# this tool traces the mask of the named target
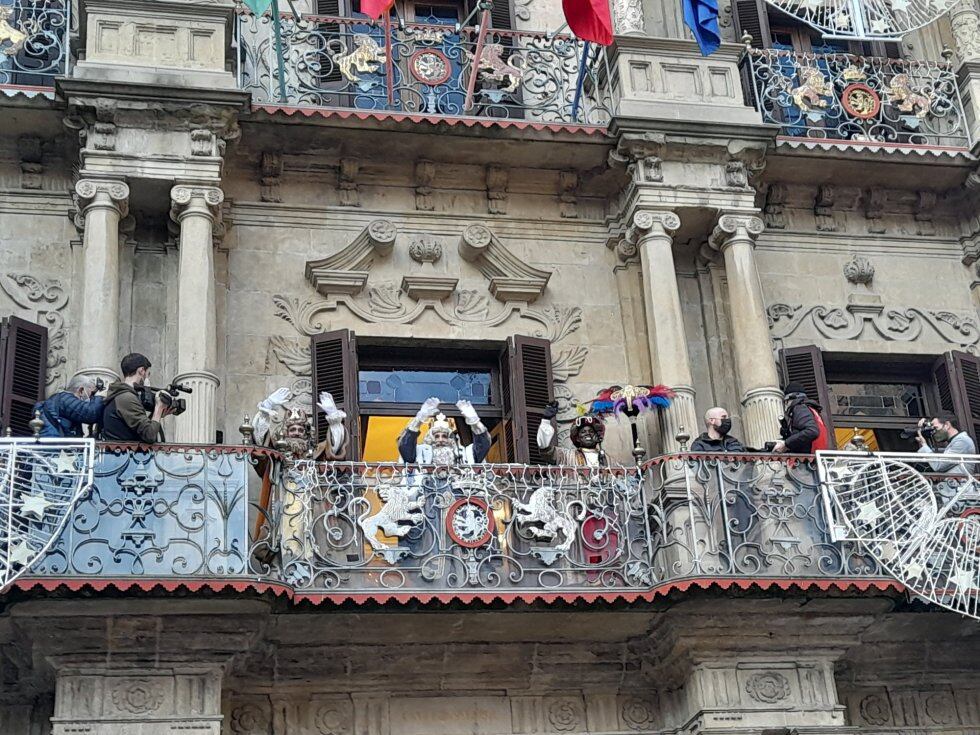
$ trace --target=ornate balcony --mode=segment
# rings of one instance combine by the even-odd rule
[[[65,74],[68,68],[69,50],[68,43],[70,3],[65,0],[16,0],[12,3],[0,3],[0,91],[36,91],[54,87],[54,77]]]
[[[885,586],[891,583],[853,541],[832,541],[812,460],[759,457],[661,457],[647,464],[643,471],[489,465],[448,469],[362,464],[285,463],[275,452],[243,447],[145,449],[103,446],[97,452],[94,486],[71,515],[65,530],[50,551],[17,584],[27,589],[39,583],[45,586],[189,587],[277,589],[296,599],[356,600],[642,599],[689,585]]]
[[[786,138],[900,146],[965,149],[970,147],[969,132],[953,69],[946,63],[837,54],[829,55],[795,53],[787,51],[749,49],[742,61],[749,101],[761,113],[764,122],[780,125],[780,135]]]
[[[592,47],[583,77],[583,44],[570,36],[489,29],[482,37],[477,28],[432,24],[383,24],[364,19],[307,16],[300,20],[284,15],[281,21],[284,76],[281,92],[273,25],[269,16],[256,17],[243,11],[239,14],[238,39],[240,54],[239,79],[242,88],[252,93],[254,104],[364,113],[389,113],[448,120],[463,118],[537,125],[605,126],[610,118],[610,100],[604,83],[607,73],[604,52]]]

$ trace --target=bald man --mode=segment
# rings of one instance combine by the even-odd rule
[[[732,423],[727,410],[720,407],[715,407],[708,410],[704,416],[706,431],[692,442],[691,451],[701,453],[744,452],[745,448],[740,441],[729,435]]]

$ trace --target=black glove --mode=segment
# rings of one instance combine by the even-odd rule
[[[780,419],[780,434],[781,438],[785,439],[789,437],[791,433],[789,425],[785,417]]]
[[[548,420],[554,419],[558,412],[558,401],[551,401],[546,407],[543,412],[542,417],[543,419]]]

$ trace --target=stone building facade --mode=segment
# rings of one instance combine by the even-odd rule
[[[320,20],[285,23],[284,99],[280,98],[270,25],[225,0],[79,0],[77,5],[0,1],[13,20],[32,18],[40,52],[9,36],[0,63],[0,311],[47,328],[46,392],[81,372],[115,380],[120,356],[135,350],[151,357],[157,383],[174,378],[194,388],[187,413],[168,421],[167,434],[179,445],[236,443],[243,416],[280,385],[308,404],[319,389],[333,389],[357,438],[350,459],[392,460],[390,417],[407,418],[407,400],[375,410],[355,365],[383,376],[419,366],[489,373],[495,397],[484,404],[497,441],[495,462],[529,461],[536,406],[511,392],[514,370],[546,366],[563,442],[578,404],[610,384],[665,383],[677,392],[671,407],[640,426],[640,442],[652,457],[681,450],[710,406],[728,407],[738,436],[756,448],[777,437],[782,382],[803,376],[817,391],[841,444],[858,429],[872,431],[881,449],[899,449],[897,433],[922,414],[955,411],[972,432],[980,425],[980,168],[980,14],[974,0],[958,0],[949,15],[891,45],[825,49],[803,28],[753,2],[721,3],[722,49],[703,58],[683,26],[679,2],[615,0],[616,43],[581,69],[580,46],[538,33],[561,25],[558,2],[524,0],[490,11],[496,28],[482,40],[458,28],[481,16],[467,4],[405,5],[402,26],[369,26],[343,4],[297,5]],[[0,621],[0,733],[117,734],[530,735],[534,733],[980,733],[977,623],[915,603],[886,581],[802,586],[788,570],[785,582],[718,590],[706,579],[681,593],[643,600],[408,601],[294,603],[279,590],[87,583],[9,595]],[[842,105],[850,84],[865,84],[880,102],[871,118]],[[629,432],[611,429],[605,448],[618,464],[631,462]],[[517,337],[540,340],[546,356],[525,366]],[[801,73],[816,67],[828,88]]]

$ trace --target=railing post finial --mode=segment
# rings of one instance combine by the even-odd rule
[[[687,444],[691,437],[686,431],[684,426],[680,425],[679,429],[674,438],[678,443],[682,452],[687,450]]]
[[[44,422],[41,416],[40,410],[36,410],[32,419],[27,423],[35,439],[40,438],[40,434],[44,427]]]
[[[239,431],[242,436],[243,444],[250,446],[254,444],[254,429],[251,424],[249,415],[246,413],[243,417],[243,421],[239,427]]]

